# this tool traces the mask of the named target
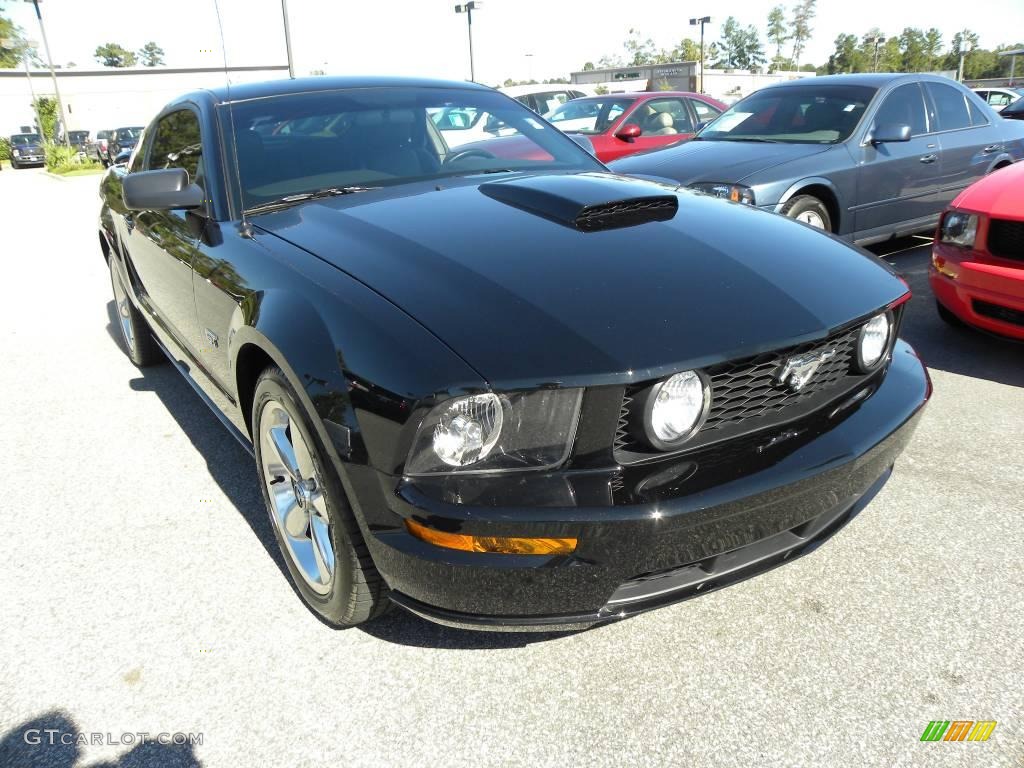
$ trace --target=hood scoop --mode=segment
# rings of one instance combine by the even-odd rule
[[[493,199],[549,219],[584,232],[591,232],[632,226],[655,221],[667,221],[674,217],[678,209],[678,198],[669,188],[649,182],[609,174],[586,173],[566,175],[543,175],[482,184],[478,190]]]

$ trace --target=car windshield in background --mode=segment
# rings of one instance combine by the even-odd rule
[[[144,129],[141,127],[132,127],[128,128],[121,128],[115,129],[119,139],[131,138],[138,139]]]
[[[466,88],[362,88],[280,95],[233,104],[232,108],[244,209],[294,202],[285,198],[315,194],[344,194],[364,189],[446,177],[505,172],[544,170],[573,171],[600,170],[601,166],[577,144],[544,123],[532,110],[497,92]],[[486,120],[495,130],[453,147],[452,134],[464,135],[467,126]]]
[[[87,131],[70,131],[69,134],[69,138],[71,142],[83,142],[87,140],[89,135]]]
[[[567,102],[546,114],[545,118],[561,130],[595,135],[604,133],[635,101],[635,99],[610,97],[606,99],[582,99]]]
[[[22,146],[33,145],[41,143],[41,136],[38,134],[17,134],[12,136],[11,137],[11,143],[16,146]]]
[[[765,89],[740,101],[707,126],[699,135],[699,140],[727,140],[796,143],[835,143],[845,140],[853,132],[876,91],[873,87],[848,85],[783,86]]]

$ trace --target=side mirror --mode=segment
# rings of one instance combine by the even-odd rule
[[[884,125],[876,126],[871,136],[871,144],[878,144],[892,142],[908,142],[911,138],[911,129],[909,125],[903,124],[882,124]]]
[[[593,156],[595,155],[595,150],[592,141],[587,136],[576,133],[571,133],[567,135],[583,149]]]
[[[625,141],[632,141],[642,135],[642,130],[638,124],[630,122],[623,125],[615,135],[616,137]]]
[[[125,207],[131,210],[164,210],[197,208],[203,205],[206,193],[197,185],[189,183],[187,171],[177,168],[129,173],[122,177],[122,197]]]

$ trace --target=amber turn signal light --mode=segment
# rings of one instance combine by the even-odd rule
[[[405,522],[407,530],[418,539],[440,547],[471,552],[537,555],[569,555],[576,549],[577,538],[537,538],[476,536],[444,532],[428,528],[408,518]]]

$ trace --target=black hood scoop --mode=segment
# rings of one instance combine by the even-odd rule
[[[668,221],[674,217],[678,209],[677,195],[665,187],[649,182],[609,174],[586,173],[567,175],[542,175],[481,184],[479,191],[496,200],[541,216],[584,232],[591,232],[632,226],[655,221]]]

